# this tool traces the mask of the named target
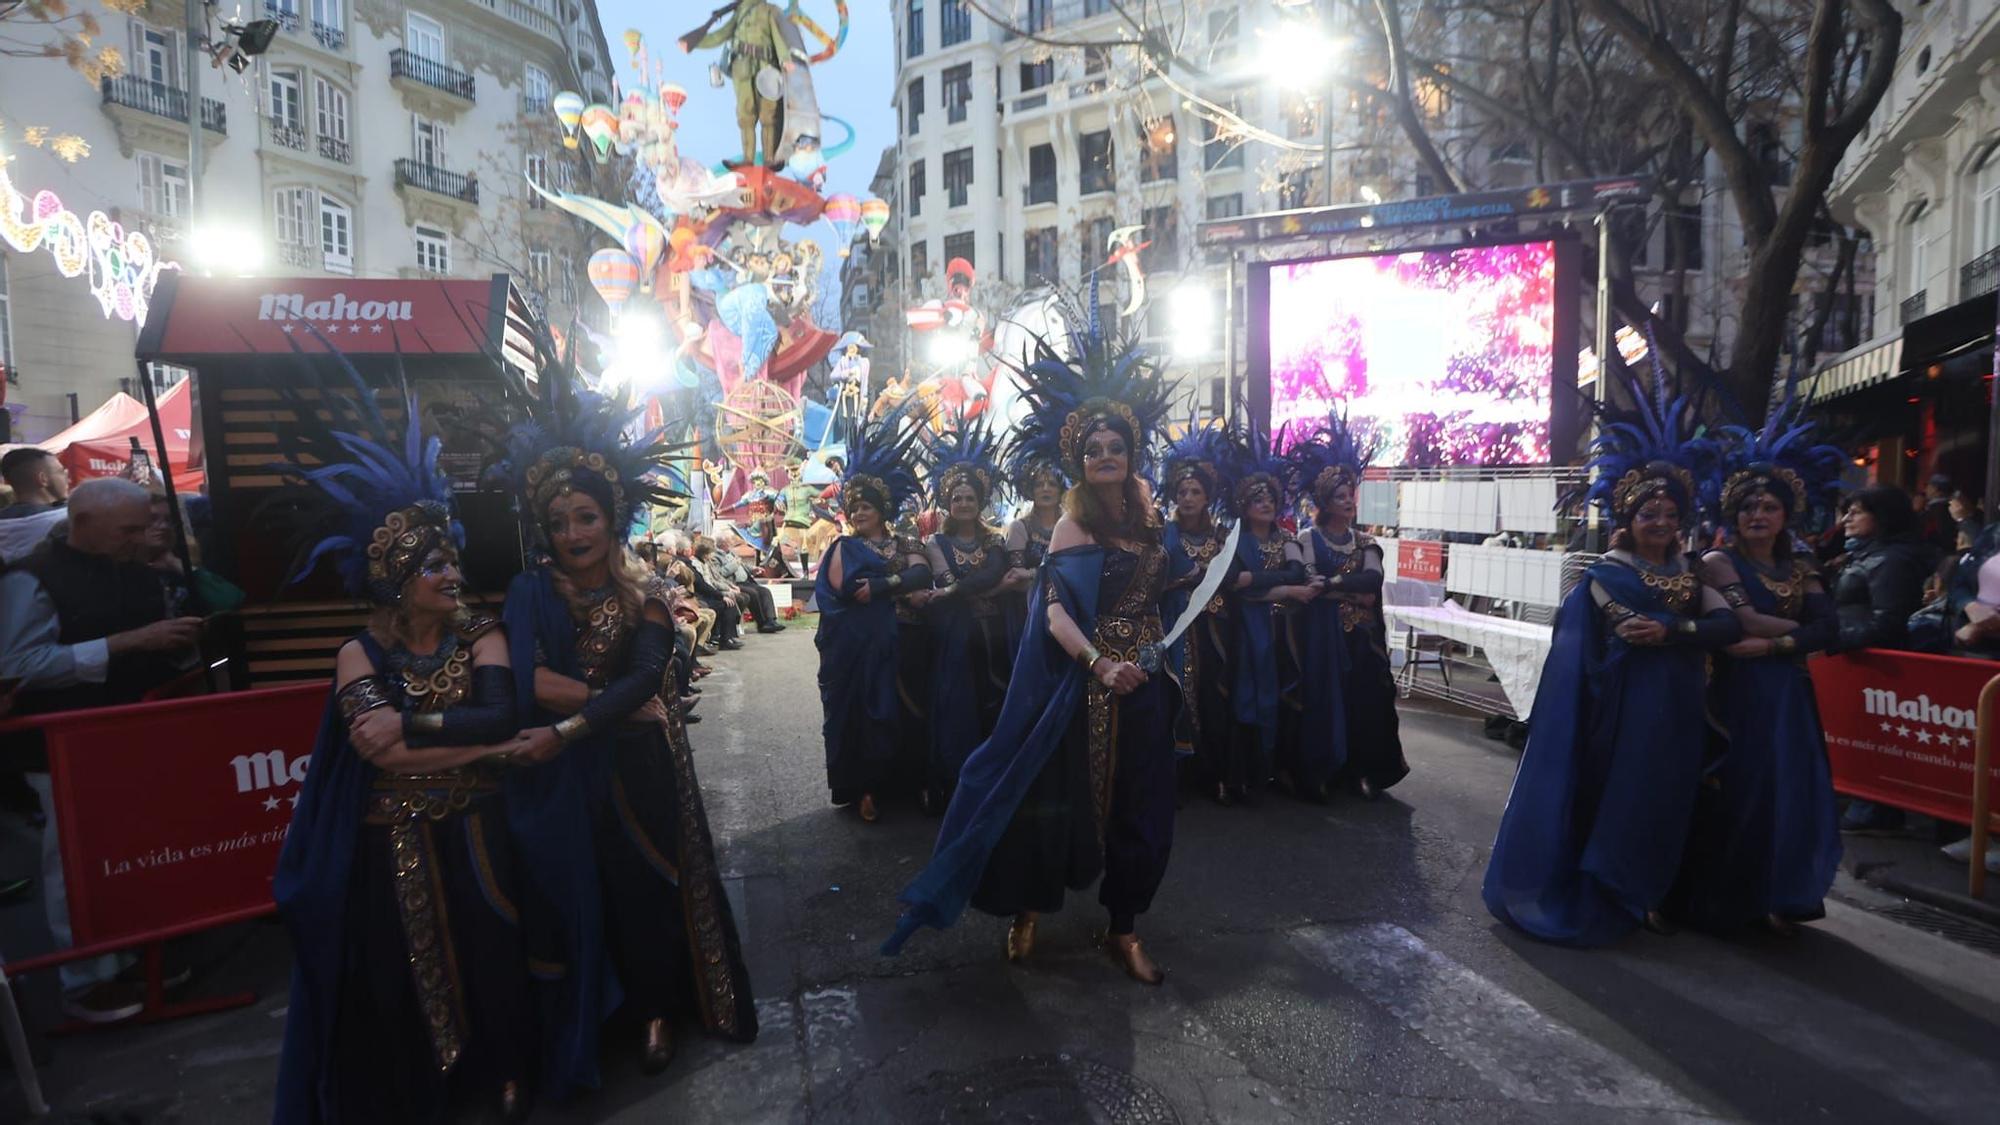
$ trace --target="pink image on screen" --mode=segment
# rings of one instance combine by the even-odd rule
[[[1271,426],[1283,445],[1306,435],[1338,407],[1375,444],[1377,466],[1546,464],[1549,456],[1554,337],[1555,245],[1538,242],[1329,259],[1270,267]]]

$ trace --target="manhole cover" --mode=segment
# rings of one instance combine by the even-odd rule
[[[1880,914],[1911,926],[1937,934],[1957,943],[1991,953],[2000,953],[2000,929],[1955,913],[1915,902],[1906,902],[1880,910]]]
[[[995,1060],[967,1070],[936,1074],[914,1093],[936,1111],[924,1116],[954,1123],[1090,1122],[1094,1125],[1177,1125],[1181,1119],[1166,1096],[1125,1070],[1075,1056],[1049,1055]]]

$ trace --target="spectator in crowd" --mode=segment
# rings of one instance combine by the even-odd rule
[[[692,589],[698,600],[716,615],[711,637],[714,648],[720,650],[735,650],[743,647],[740,637],[741,608],[734,596],[717,585],[708,574],[702,560],[698,558],[691,539],[683,534],[676,538],[682,562],[687,564]]]
[[[684,556],[685,536],[680,532],[669,532],[662,544],[661,564],[667,577],[681,586],[689,596],[687,603],[694,610],[695,652],[702,656],[714,655],[718,650],[710,642],[718,616],[715,610],[697,600],[698,592],[694,569]]]
[[[1937,473],[1930,478],[1927,486],[1920,531],[1922,540],[1934,546],[1939,553],[1948,554],[1958,549],[1958,529],[1949,505],[1954,491],[1950,477]]]
[[[139,562],[151,520],[151,500],[144,488],[119,478],[86,481],[70,495],[68,532],[52,536],[0,580],[0,677],[21,680],[16,709],[30,715],[135,702],[176,676],[180,663],[198,644],[201,620],[193,617],[170,617],[159,574]],[[127,1019],[142,1010],[143,995],[136,979],[121,979],[122,961],[107,957],[63,965],[64,1009],[76,1019],[100,1023]],[[29,775],[47,817],[43,843],[43,887],[51,933],[60,947],[72,942],[49,774]]]
[[[1854,493],[1847,501],[1842,522],[1847,541],[1846,561],[1833,583],[1834,599],[1839,620],[1837,647],[1840,652],[1868,648],[1907,648],[1907,622],[1920,605],[1925,581],[1934,569],[1936,554],[1930,542],[1920,538],[1914,508],[1901,488],[1877,485]],[[1902,827],[1903,811],[1858,800],[1851,803],[1841,819],[1843,831],[1896,831]]]
[[[1957,543],[1955,550],[1962,551],[1969,550],[1978,539],[1984,526],[1983,512],[1978,498],[1970,496],[1962,489],[1953,492],[1949,505],[1949,512],[1956,525]]]
[[[704,560],[715,583],[736,596],[738,605],[750,610],[759,634],[773,634],[784,630],[785,626],[778,622],[773,597],[770,591],[758,582],[734,552],[727,549],[718,549],[714,542],[704,539],[697,549],[698,556],[706,549]]]
[[[0,519],[12,519],[41,514],[64,506],[70,492],[69,480],[65,469],[54,455],[36,447],[25,447],[10,451],[0,458],[0,473],[13,492],[13,502],[0,509]]]

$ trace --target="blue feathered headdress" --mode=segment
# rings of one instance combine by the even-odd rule
[[[1837,497],[1846,456],[1838,447],[1810,442],[1813,423],[1803,420],[1803,406],[1791,393],[1756,432],[1741,426],[1723,426],[1722,472],[1724,477],[1717,506],[1726,523],[1755,494],[1766,491],[1779,499],[1793,518],[1832,506]]]
[[[1334,490],[1341,486],[1358,487],[1367,464],[1374,452],[1372,444],[1359,437],[1343,413],[1336,410],[1329,412],[1327,419],[1307,439],[1292,444],[1286,455],[1295,492],[1303,496],[1310,496],[1316,505],[1324,506]]]
[[[862,500],[876,507],[886,523],[893,523],[922,491],[913,463],[913,448],[918,436],[917,426],[905,426],[905,406],[899,407],[870,423],[848,442],[849,449],[842,481],[842,502],[845,507]]]
[[[666,463],[685,448],[663,440],[667,426],[632,438],[646,407],[586,387],[568,354],[559,355],[545,333],[539,345],[536,395],[527,420],[508,428],[504,440],[504,466],[532,522],[540,528],[555,497],[574,490],[592,496],[604,509],[619,538],[627,534],[643,505],[664,503],[682,496]]]
[[[1634,408],[1628,412],[1608,405],[1601,409],[1601,434],[1592,445],[1594,456],[1588,467],[1593,479],[1584,496],[1607,510],[1615,523],[1622,524],[1649,498],[1662,494],[1674,500],[1684,522],[1694,518],[1696,501],[1713,492],[1717,448],[1713,442],[1684,432],[1696,424],[1688,396],[1674,393],[1658,360],[1659,352],[1649,327],[1647,333],[1653,356],[1653,380],[1650,389],[1627,372]]]
[[[1190,478],[1198,482],[1208,497],[1211,507],[1219,506],[1230,480],[1229,472],[1235,457],[1235,447],[1225,424],[1219,419],[1200,420],[1192,410],[1181,436],[1166,443],[1160,458],[1163,469],[1163,486],[1160,499],[1163,507],[1171,509],[1176,504],[1176,495],[1182,482]]]
[[[290,581],[299,581],[326,559],[333,561],[351,593],[387,607],[398,603],[408,582],[437,550],[456,552],[464,533],[454,518],[450,483],[439,467],[440,439],[423,435],[419,408],[397,357],[396,386],[405,415],[400,435],[391,427],[364,378],[339,350],[308,326],[344,377],[344,386],[332,385],[295,341],[293,347],[305,375],[301,385],[318,391],[311,400],[294,384],[281,392],[299,421],[290,438],[292,458],[272,467],[293,483],[271,499],[286,512],[300,550]]]
[[[961,484],[970,484],[977,492],[982,510],[993,497],[1001,478],[997,462],[1000,444],[991,431],[990,414],[983,414],[977,418],[966,418],[962,413],[937,433],[926,455],[927,475],[935,500],[941,507],[947,505],[950,493]]]
[[[1035,358],[1018,372],[1030,414],[1015,433],[1014,455],[1024,460],[1045,460],[1061,466],[1071,479],[1082,480],[1082,452],[1088,435],[1108,427],[1126,438],[1134,474],[1143,474],[1155,433],[1168,408],[1168,389],[1159,371],[1133,335],[1107,339],[1098,316],[1097,287],[1093,277],[1087,312],[1079,314],[1070,302],[1064,303],[1070,324],[1067,359],[1044,338],[1035,340]]]
[[[1239,403],[1238,418],[1252,419],[1229,430],[1232,452],[1227,474],[1230,484],[1228,496],[1229,514],[1241,519],[1247,508],[1262,494],[1267,496],[1281,513],[1287,507],[1293,470],[1286,458],[1275,450],[1267,424],[1253,419],[1247,406]]]

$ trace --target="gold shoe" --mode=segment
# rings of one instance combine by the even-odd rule
[[[642,1057],[642,1072],[649,1076],[659,1074],[667,1068],[676,1053],[676,1046],[671,1029],[664,1019],[655,1019],[647,1022]]]
[[[1164,983],[1167,974],[1149,956],[1136,936],[1131,934],[1119,935],[1106,934],[1103,939],[1103,946],[1113,961],[1119,964],[1129,976],[1141,983],[1156,986]]]
[[[1007,934],[1005,948],[1006,959],[1011,963],[1022,963],[1028,959],[1034,948],[1038,915],[1030,912],[1017,915],[1010,925]]]
[[[860,800],[858,808],[858,814],[863,823],[876,823],[879,819],[879,813],[872,794],[863,794]]]

